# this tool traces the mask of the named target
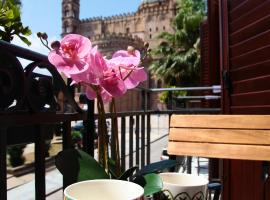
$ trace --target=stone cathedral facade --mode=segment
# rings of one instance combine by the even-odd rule
[[[105,55],[109,57],[117,50],[121,49],[125,49],[130,45],[140,50],[143,46],[144,42],[148,42],[150,44],[150,48],[154,48],[160,42],[157,38],[158,35],[163,32],[173,32],[171,25],[171,20],[175,17],[177,8],[176,7],[176,0],[142,0],[136,12],[122,14],[106,17],[94,17],[86,19],[79,19],[80,9],[80,0],[62,0],[62,36],[71,33],[76,33],[81,34],[91,39],[93,45],[98,45],[100,51]],[[129,91],[125,96],[118,100],[122,104],[118,103],[118,110],[136,110],[140,109],[140,93],[133,91]],[[144,87],[156,87],[156,82],[149,78],[148,82],[144,83]],[[155,98],[151,97],[152,105],[155,105]]]

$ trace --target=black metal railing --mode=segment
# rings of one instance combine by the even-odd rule
[[[1,95],[0,102],[0,199],[3,200],[7,199],[6,162],[6,150],[7,146],[13,144],[35,142],[35,195],[36,199],[42,200],[46,198],[45,168],[45,140],[53,136],[47,134],[48,127],[52,127],[56,124],[61,123],[63,132],[62,136],[63,144],[63,149],[71,147],[71,121],[83,120],[84,125],[86,130],[83,134],[83,150],[94,156],[95,142],[94,131],[95,133],[95,121],[97,117],[94,113],[94,102],[87,100],[84,102],[89,106],[86,112],[82,111],[74,100],[71,88],[64,82],[62,78],[52,65],[49,64],[46,56],[37,53],[2,41],[0,41],[0,91]],[[178,108],[173,106],[173,98],[182,98],[172,96],[173,91],[213,91],[220,87],[214,87],[186,88],[170,88],[148,89],[138,88],[141,92],[141,111],[116,113],[119,123],[120,146],[122,170],[135,165],[142,167],[151,162],[151,116],[163,114],[170,115],[177,113],[181,114],[202,113],[216,113],[220,112],[220,108],[206,108],[190,107]],[[151,102],[152,94],[169,90],[169,105],[167,110],[151,110]],[[60,91],[64,94],[71,109],[64,111],[59,109],[55,100]],[[47,69],[51,75],[42,75],[33,71],[37,68]],[[32,62],[23,69],[18,57],[31,61]],[[200,93],[199,97],[183,97],[184,101],[188,101],[191,99],[201,100],[199,99],[207,98]],[[109,121],[113,117],[111,114],[106,114],[106,117]],[[33,132],[24,131],[27,126]],[[67,185],[63,179],[63,188]],[[219,99],[216,95],[214,99]]]
[[[1,96],[0,105],[0,157],[0,199],[3,200],[7,199],[7,190],[6,169],[7,165],[6,160],[7,146],[22,143],[35,143],[35,199],[45,200],[46,196],[45,169],[45,140],[53,138],[53,127],[58,123],[63,123],[63,149],[71,148],[71,121],[80,120],[84,120],[89,121],[90,117],[87,113],[83,112],[74,100],[69,88],[56,70],[48,61],[46,56],[37,53],[8,43],[0,40],[0,92]],[[71,108],[69,112],[60,111],[56,100],[58,92],[62,92]],[[31,62],[24,69],[18,58],[26,59]],[[48,70],[49,75],[43,75],[34,71],[39,68]],[[91,145],[86,137],[85,149]],[[88,127],[88,131],[92,128]]]

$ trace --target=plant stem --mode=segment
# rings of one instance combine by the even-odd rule
[[[121,175],[120,158],[119,146],[118,129],[117,117],[116,110],[116,105],[115,100],[116,99],[112,98],[111,107],[110,106],[110,111],[112,115],[112,146],[111,144],[112,150],[111,148],[112,154],[112,158],[116,159],[115,160],[115,163],[116,167],[115,174],[119,177]],[[114,150],[113,148],[114,146]]]
[[[97,90],[97,97],[99,117],[98,127],[99,141],[98,145],[99,163],[100,161],[107,172],[108,173],[109,173],[108,156],[108,137],[106,124],[105,113],[104,104],[99,90]]]

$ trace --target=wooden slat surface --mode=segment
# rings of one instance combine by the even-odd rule
[[[231,58],[244,54],[248,52],[253,51],[256,49],[263,48],[261,47],[267,46],[267,43],[264,41],[270,41],[270,30],[268,30],[264,32],[259,34],[254,37],[252,37],[242,42],[235,45],[230,46],[230,50]]]
[[[266,76],[257,77],[252,79],[248,79],[240,81],[236,81],[232,83],[233,85],[234,93],[245,93],[257,91],[261,91],[268,90],[270,85],[266,84],[270,79],[270,74]]]
[[[261,105],[263,106],[257,105],[259,106],[231,106],[231,113],[234,114],[258,114],[259,111],[262,114],[269,114],[270,112],[270,105]]]
[[[255,22],[268,15],[269,13],[270,6],[270,2],[268,1],[267,1],[258,4],[252,8],[247,8],[247,10],[240,15],[241,17],[233,21],[230,25],[230,29],[231,33],[232,33],[250,24]],[[253,3],[254,5],[254,0]]]
[[[184,155],[204,157],[215,158],[233,159],[256,160],[261,160],[270,161],[270,146],[247,145],[225,144],[196,143],[188,142],[172,142],[170,141],[168,145],[168,153],[171,155]]]
[[[175,127],[180,127],[187,128],[185,127],[196,128],[222,128],[243,129],[259,129],[261,130],[266,129],[270,129],[270,115],[173,115],[172,114],[170,127],[174,128]]]
[[[268,60],[269,58],[270,52],[269,54],[270,49],[270,45],[269,45],[262,48],[258,49],[255,50],[239,56],[235,57],[230,60],[231,67],[232,69],[236,69],[241,67],[248,66],[254,64],[260,63],[260,62]]]
[[[242,68],[234,69],[230,71],[231,78],[233,81],[237,81],[254,78],[267,75],[270,75],[270,60],[268,59],[269,60],[265,61],[252,65],[247,66]]]
[[[268,15],[256,22],[254,22],[243,28],[235,32],[229,36],[230,44],[233,45],[237,44],[238,43],[260,34],[265,31],[267,31],[270,27],[270,16]]]
[[[231,95],[231,106],[251,106],[258,105],[270,105],[270,90],[266,90],[264,91],[252,92],[235,94]],[[266,82],[266,84],[270,84],[268,83]],[[269,125],[269,121],[268,119],[268,123]],[[256,121],[255,123],[257,123]],[[266,122],[267,124],[267,121]]]
[[[235,8],[233,8],[233,9],[229,14],[229,21],[233,21],[236,20],[244,14],[255,8],[257,6],[263,3],[266,0],[258,0],[254,1],[246,1]]]
[[[233,1],[228,1],[229,5],[229,10],[234,11],[232,10],[236,9],[242,5],[246,0],[235,0]]]
[[[218,143],[241,144],[249,144],[266,145],[270,145],[270,130],[240,130],[230,129],[232,130],[224,129],[199,129],[177,128],[172,128],[170,129],[169,140],[171,141],[178,142],[197,142]]]

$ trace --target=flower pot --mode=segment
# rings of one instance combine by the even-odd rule
[[[101,179],[97,180],[92,180],[79,182],[71,185],[67,187],[64,191],[65,200],[106,200],[110,199],[111,200],[143,200],[144,189],[140,186],[134,183],[126,181],[107,179]]]
[[[206,195],[208,180],[202,177],[194,175],[181,173],[161,173],[160,176],[163,182],[163,189],[166,195],[171,197],[169,198],[174,199],[179,199],[194,200],[192,199],[200,200],[204,200],[206,199]]]

